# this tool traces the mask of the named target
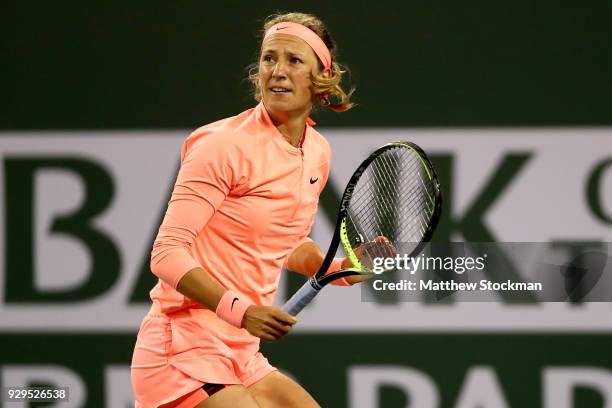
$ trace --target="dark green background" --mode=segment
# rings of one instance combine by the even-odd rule
[[[413,367],[429,376],[440,391],[440,408],[454,407],[468,370],[475,366],[489,366],[494,370],[506,399],[510,407],[534,408],[541,407],[543,381],[542,372],[545,367],[584,366],[592,368],[612,367],[612,353],[593,353],[593,350],[609,349],[610,337],[601,335],[425,335],[419,334],[403,335],[379,333],[374,335],[292,335],[277,343],[265,343],[263,349],[271,363],[299,377],[303,384],[318,400],[323,407],[347,407],[347,366],[366,364]],[[135,339],[133,335],[72,335],[55,335],[3,336],[3,346],[0,350],[0,362],[11,364],[55,364],[70,368],[82,377],[88,392],[88,407],[102,407],[104,398],[103,374],[105,365],[129,363]],[[398,388],[384,387],[379,395],[379,406],[386,408],[405,408],[406,396]],[[601,396],[589,389],[577,388],[573,407],[589,408],[602,406]],[[314,368],[312,350],[324,350],[329,347],[333,350],[322,353]],[[17,349],[22,350],[18,355],[13,352]]]
[[[382,1],[284,2],[128,1],[79,1],[28,1],[3,3],[1,31],[3,97],[0,108],[0,129],[59,128],[143,128],[192,127],[239,112],[252,104],[244,68],[255,59],[261,22],[270,12],[289,9],[316,13],[327,22],[340,47],[340,61],[348,64],[357,89],[356,100],[360,106],[348,114],[321,114],[318,119],[324,126],[505,126],[612,125],[612,2],[605,0],[572,1],[566,0],[525,0],[493,2],[487,0],[386,2]]]

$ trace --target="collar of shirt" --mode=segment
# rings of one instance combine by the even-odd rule
[[[307,119],[306,124],[299,148],[290,144],[275,126],[262,100],[255,108],[255,115],[258,121],[275,136],[275,139],[282,141],[282,146],[288,151],[295,154],[301,154],[301,149],[305,144],[310,127],[317,124],[309,117]]]

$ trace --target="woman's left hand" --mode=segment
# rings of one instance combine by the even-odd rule
[[[362,250],[366,250],[374,246],[376,248],[376,252],[384,255],[384,257],[394,257],[397,253],[396,249],[386,237],[380,236],[371,241],[358,246],[354,251],[356,256],[361,259]],[[347,276],[344,279],[352,285],[358,283],[371,279],[376,274],[368,273],[369,274]],[[347,269],[353,267],[353,266],[349,258],[345,258],[342,263],[342,269]],[[372,268],[373,260],[369,260],[372,265],[368,265],[368,268]],[[368,262],[368,258],[360,260]]]

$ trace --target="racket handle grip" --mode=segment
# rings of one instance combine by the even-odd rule
[[[282,307],[282,310],[294,316],[296,316],[305,306],[309,304],[314,297],[320,292],[320,288],[315,287],[316,283],[312,282],[310,278]]]

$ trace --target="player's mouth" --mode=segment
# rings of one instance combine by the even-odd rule
[[[268,89],[275,94],[280,94],[292,92],[287,88],[281,87],[272,87]]]

